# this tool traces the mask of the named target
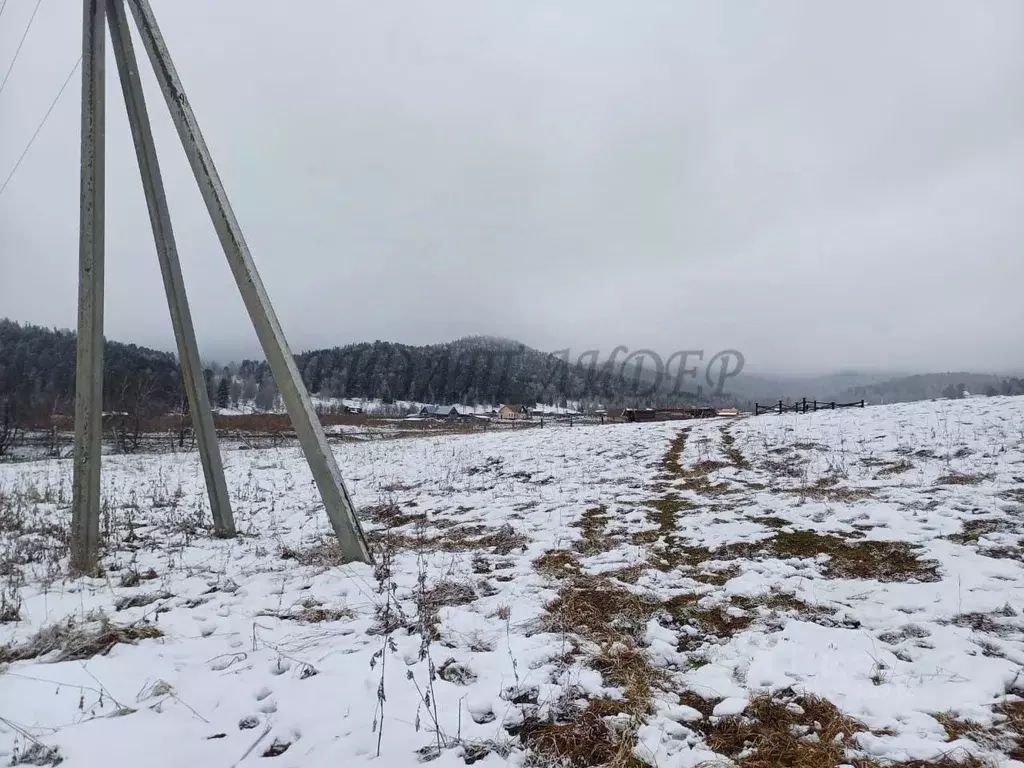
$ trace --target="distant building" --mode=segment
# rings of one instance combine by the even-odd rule
[[[739,416],[739,410],[734,407],[732,408],[726,408],[717,410],[717,415],[719,416],[734,417]]]
[[[522,420],[531,418],[530,410],[524,405],[510,404],[503,404],[498,411],[498,418],[502,420]]]
[[[627,408],[622,411],[620,420],[630,422],[660,421],[705,418],[709,418],[720,415],[716,409],[709,407],[674,407],[672,408]]]
[[[423,417],[442,418],[456,418],[460,416],[458,409],[453,405],[442,406],[433,405],[429,406],[424,406],[418,414]]]

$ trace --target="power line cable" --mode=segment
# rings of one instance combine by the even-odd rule
[[[28,143],[4,182],[0,189],[0,197],[7,187],[53,110],[62,94],[81,63],[82,59],[80,56],[67,76]]]
[[[3,16],[2,15],[7,3],[7,0],[3,0],[2,4],[0,4],[0,16]]]
[[[21,51],[21,50],[35,17],[42,0],[37,0],[24,32],[3,80],[0,84],[0,93],[1,95]],[[6,4],[6,0],[4,0],[4,7]],[[0,8],[1,13],[3,8]]]

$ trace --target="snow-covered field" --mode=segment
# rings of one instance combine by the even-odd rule
[[[0,738],[0,759],[13,762],[62,758],[67,766],[227,766],[260,763],[314,768],[370,761],[386,765],[555,764],[635,766],[1023,765],[1015,738],[1024,730],[1024,616],[1024,398],[990,398],[727,420],[589,426],[353,443],[336,447],[338,459],[377,553],[377,567],[335,564],[327,521],[302,456],[296,449],[226,452],[224,459],[240,537],[214,540],[197,455],[104,458],[104,578],[69,580],[64,576],[71,463],[52,461],[0,466]]]

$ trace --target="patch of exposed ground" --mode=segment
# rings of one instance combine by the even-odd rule
[[[742,452],[737,448],[735,436],[729,431],[728,427],[724,426],[720,428],[721,440],[724,447],[723,451],[729,462],[732,466],[738,469],[746,469],[751,465]]]
[[[828,700],[787,690],[754,696],[740,714],[716,717],[712,713],[721,700],[705,699],[692,692],[684,692],[680,697],[682,703],[697,710],[703,717],[688,725],[702,736],[711,749],[730,758],[739,768],[835,768],[839,766],[858,768],[952,768],[983,768],[984,762],[966,753],[946,756],[937,760],[881,761],[858,755],[857,735],[872,733],[865,724],[843,713]]]

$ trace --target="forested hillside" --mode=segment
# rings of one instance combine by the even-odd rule
[[[847,401],[864,399],[874,404],[917,401],[942,397],[961,398],[965,392],[976,395],[1024,395],[1024,379],[965,372],[950,372],[907,376],[867,385],[849,388],[839,394],[837,399]]]
[[[477,336],[437,345],[416,346],[380,341],[305,352],[296,356],[297,365],[310,391],[326,397],[360,397],[380,399],[386,403],[398,400],[438,403],[497,404],[505,402],[563,405],[568,401],[589,403],[641,405],[704,402],[710,396],[698,392],[691,380],[687,392],[669,375],[657,380],[650,370],[637,370],[636,360],[624,364],[624,357],[611,364],[568,363],[558,357],[507,339]],[[238,371],[242,380],[265,379],[269,372],[264,361],[243,361]],[[732,400],[726,395],[711,399],[722,402]]]
[[[876,403],[960,396],[965,390],[975,394],[1023,394],[1024,380],[969,373],[926,374],[865,383],[832,393],[826,392],[851,375],[804,381],[740,376],[727,382],[725,391],[714,396],[689,377],[682,386],[671,372],[660,377],[625,357],[611,363],[571,363],[510,340],[477,336],[442,344],[418,346],[379,341],[304,352],[295,358],[308,390],[322,398],[357,398],[449,404],[484,405],[511,403],[563,405],[570,401],[586,406],[639,406],[699,403],[748,407],[755,401],[807,397]],[[0,426],[47,423],[53,413],[70,414],[73,410],[75,355],[75,333],[0,320]],[[175,355],[132,344],[105,342],[104,410],[144,417],[181,413],[185,404]],[[245,406],[268,410],[280,405],[276,387],[265,360],[246,360],[226,365],[210,363],[204,372],[211,403],[222,408]]]
[[[72,331],[51,329],[0,319],[0,400],[7,411],[15,410],[34,415],[70,412],[73,406],[76,349],[75,335]],[[176,357],[172,354],[135,345],[106,340],[104,348],[104,410],[124,410],[132,401],[143,397],[155,405],[169,406],[180,401],[180,380]]]

